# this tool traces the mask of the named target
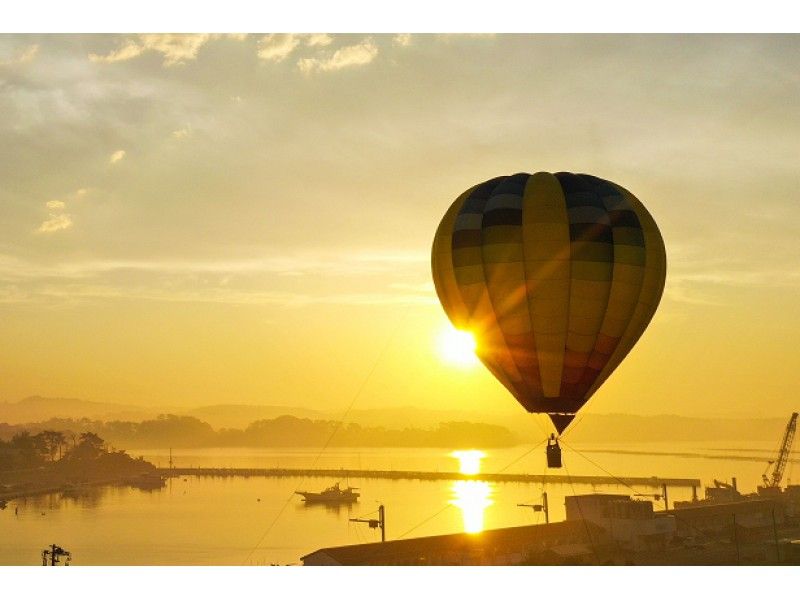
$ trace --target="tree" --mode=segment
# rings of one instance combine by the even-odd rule
[[[40,435],[33,436],[27,431],[23,431],[13,436],[9,444],[11,448],[15,450],[18,456],[19,466],[24,467],[32,467],[41,464],[46,453],[43,441]]]
[[[41,441],[45,451],[48,456],[50,461],[55,461],[56,454],[58,453],[60,459],[61,449],[66,444],[66,439],[63,432],[50,430],[46,430],[36,435],[41,438]]]
[[[104,446],[106,442],[99,436],[92,432],[85,432],[80,435],[77,445],[70,451],[69,455],[71,459],[95,459],[105,452]]]

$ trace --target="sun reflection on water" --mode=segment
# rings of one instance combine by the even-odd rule
[[[450,503],[461,509],[464,523],[464,530],[468,533],[480,533],[484,528],[484,510],[494,502],[490,498],[493,492],[491,485],[487,482],[476,480],[458,480],[453,482],[451,489],[453,496]],[[480,473],[481,460],[486,456],[484,452],[477,450],[462,450],[451,453],[452,457],[458,459],[460,473],[467,475],[474,475]]]
[[[464,523],[464,530],[469,533],[478,533],[484,529],[484,510],[494,502],[490,498],[493,490],[488,482],[473,480],[458,480],[453,483],[452,490],[454,497],[450,502],[461,509]]]
[[[468,475],[473,475],[480,472],[480,468],[481,460],[486,456],[484,452],[477,450],[462,450],[452,452],[451,456],[459,460],[459,469],[460,473]]]

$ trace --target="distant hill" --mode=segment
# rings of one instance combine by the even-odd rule
[[[255,421],[260,420],[273,419],[285,415],[289,415],[300,418],[317,419],[326,419],[327,415],[320,411],[310,409],[270,405],[234,404],[218,404],[175,412],[180,414],[195,417],[210,424],[213,428],[243,428]]]
[[[718,419],[685,417],[677,415],[641,416],[626,414],[589,414],[581,421],[577,421],[573,431],[567,430],[568,438],[582,442],[636,442],[659,441],[657,442],[706,440],[713,441],[773,441],[777,449],[790,416],[787,412],[786,418],[770,418],[744,419],[722,418]],[[518,426],[513,427],[518,432]]]
[[[343,410],[315,409],[275,405],[235,404],[218,404],[187,409],[167,406],[157,407],[144,407],[68,398],[50,398],[34,396],[15,402],[0,402],[0,423],[25,424],[58,419],[74,419],[87,418],[100,422],[117,421],[140,422],[165,414],[194,417],[208,424],[215,430],[226,428],[244,429],[255,421],[274,419],[283,415],[314,420],[339,421]],[[577,442],[624,442],[717,441],[771,441],[777,447],[789,417],[747,419],[686,417],[678,415],[659,415],[603,414],[589,413],[579,417],[567,433],[567,438]],[[551,427],[545,416],[536,416],[520,411],[518,415],[508,415],[509,411],[496,412],[427,409],[407,406],[391,408],[355,409],[348,413],[346,422],[369,427],[383,427],[387,429],[432,428],[443,422],[461,421],[503,426],[519,437],[521,442],[538,442]]]
[[[129,405],[89,401],[72,398],[53,398],[37,396],[31,396],[16,402],[0,402],[0,422],[16,424],[44,421],[55,418],[86,418],[103,421],[116,420],[139,421],[153,417],[158,414],[158,410]]]
[[[426,427],[435,426],[442,422],[451,421],[468,421],[495,424],[500,423],[504,418],[473,410],[444,410],[428,409],[406,406],[405,407],[368,409],[354,409],[348,415],[347,420],[366,426],[382,426],[388,428],[417,427]],[[326,414],[328,418],[341,418],[342,412],[327,411]]]

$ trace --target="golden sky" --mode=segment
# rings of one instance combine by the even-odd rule
[[[519,171],[582,171],[622,184],[640,198],[659,224],[669,256],[663,303],[638,345],[587,406],[592,412],[779,417],[799,406],[800,204],[800,39],[796,36],[470,35],[147,35],[0,35],[0,401],[36,394],[146,405],[194,406],[215,403],[285,404],[326,409],[343,409],[366,380],[357,408],[414,407],[522,410],[483,367],[459,368],[442,360],[436,339],[447,322],[430,282],[430,245],[441,215],[460,192],[482,180]]]

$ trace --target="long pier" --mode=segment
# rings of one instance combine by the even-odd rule
[[[659,488],[663,485],[674,487],[701,487],[700,479],[680,478],[589,476],[572,476],[557,474],[520,474],[492,473],[465,474],[457,472],[406,471],[390,470],[336,469],[268,468],[241,468],[193,467],[191,468],[159,468],[158,473],[165,476],[251,477],[316,477],[435,481],[474,480],[502,483],[563,483],[597,485],[617,485],[640,486]]]

